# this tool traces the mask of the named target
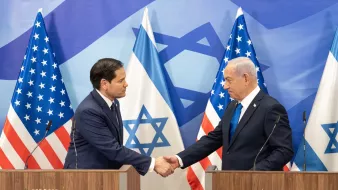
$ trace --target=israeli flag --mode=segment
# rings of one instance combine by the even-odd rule
[[[338,63],[338,34],[337,31],[330,51],[328,57],[316,96],[305,132],[305,157],[304,154],[303,141],[297,152],[292,168],[293,171],[304,171],[304,164],[306,164],[306,171],[338,171],[338,144],[337,140],[338,124]]]
[[[120,100],[121,106],[121,111],[124,127],[124,138],[125,146],[130,148],[142,154],[150,156],[155,158],[159,156],[172,155],[176,154],[184,149],[182,140],[177,122],[171,104],[165,78],[163,74],[163,66],[160,62],[156,45],[152,30],[148,16],[148,10],[146,7],[144,15],[128,66],[126,70],[127,75],[126,79],[129,85],[127,89],[126,96]],[[169,189],[167,190],[178,189],[189,189],[186,179],[186,170],[177,169],[174,174],[166,178],[163,178],[154,172],[147,173],[145,177],[141,177],[141,189],[148,190]]]

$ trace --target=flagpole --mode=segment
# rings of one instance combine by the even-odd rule
[[[303,170],[306,171],[306,141],[305,136],[306,120],[306,111],[304,111],[303,114],[303,123],[304,127],[303,138],[303,149],[304,154],[303,157],[304,155]]]

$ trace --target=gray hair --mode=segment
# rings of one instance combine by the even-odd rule
[[[233,59],[229,61],[228,60],[228,65],[231,64],[235,66],[236,73],[239,75],[243,75],[244,73],[248,73],[249,75],[254,77],[257,78],[257,73],[256,68],[254,64],[251,59],[250,59],[246,57],[240,57]]]

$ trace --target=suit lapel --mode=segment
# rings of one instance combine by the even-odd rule
[[[229,141],[230,125],[231,119],[234,113],[236,107],[237,101],[232,101],[229,106],[225,113],[224,112],[223,124],[222,128],[224,131],[224,137],[223,135],[224,140],[223,145],[224,147],[228,147]]]
[[[115,116],[114,116],[112,111],[110,109],[107,104],[96,90],[94,89],[91,93],[94,98],[99,104],[102,108],[103,112],[107,115],[110,121],[113,125],[115,129],[112,129],[110,125],[107,126],[111,129],[109,130],[116,130],[116,131],[118,135],[118,139],[121,144],[123,143],[122,140],[120,133],[120,129]],[[120,114],[118,110],[118,115]]]
[[[263,98],[264,94],[263,91],[260,90],[260,91],[253,100],[250,104],[246,111],[245,112],[237,126],[237,127],[229,145],[228,149],[229,149],[236,139],[236,138],[241,131],[246,125],[246,124],[249,120],[259,105],[259,101]]]
[[[120,131],[119,126],[117,122],[117,119],[115,115],[114,117],[114,115],[110,108],[106,107],[104,107],[103,110],[110,120],[113,125],[114,125],[118,132]]]

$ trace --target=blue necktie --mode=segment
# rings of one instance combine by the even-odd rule
[[[243,107],[241,103],[238,103],[232,118],[230,124],[230,131],[229,142],[231,142],[231,138],[232,138],[236,130],[236,128],[238,124],[241,113],[241,111],[242,107]]]

